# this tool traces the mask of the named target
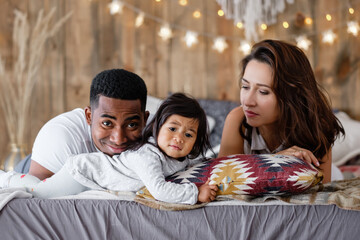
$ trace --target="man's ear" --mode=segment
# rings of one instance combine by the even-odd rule
[[[92,107],[88,106],[83,110],[85,110],[85,114],[86,120],[89,126],[90,124],[91,126],[91,116],[92,118],[91,112],[91,108]]]
[[[145,120],[144,118],[145,122],[145,126],[146,125],[148,118],[150,114],[150,112],[149,111],[145,111],[145,117],[144,115]]]

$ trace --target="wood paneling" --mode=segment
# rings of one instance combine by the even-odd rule
[[[243,55],[238,49],[240,40],[244,36],[243,31],[235,27],[232,21],[217,16],[218,5],[215,0],[197,1],[189,1],[189,5],[184,7],[178,5],[178,0],[163,0],[159,3],[152,0],[125,0],[132,6],[147,13],[144,24],[137,29],[134,24],[138,12],[125,6],[122,14],[110,15],[108,7],[109,0],[2,0],[0,4],[0,53],[10,69],[14,58],[12,47],[12,28],[14,16],[13,12],[15,8],[27,13],[30,21],[33,25],[41,8],[47,12],[56,7],[56,20],[72,10],[73,15],[55,36],[47,42],[46,57],[39,75],[39,80],[34,91],[28,124],[29,128],[27,139],[29,152],[37,132],[45,122],[57,114],[79,107],[85,107],[88,103],[90,82],[97,73],[105,69],[114,68],[125,68],[139,74],[147,83],[149,94],[163,98],[171,92],[180,91],[186,92],[198,98],[223,99],[238,101],[239,97],[238,80],[240,72],[239,63]],[[294,36],[304,33],[313,41],[311,48],[306,52],[315,70],[318,80],[329,93],[334,107],[346,111],[353,117],[360,119],[360,108],[359,37],[350,36],[346,31],[346,23],[350,18],[359,20],[360,4],[356,1],[351,1],[356,11],[353,16],[349,16],[347,9],[347,1],[329,0],[296,0],[294,4],[287,5],[286,12],[279,15],[277,25],[270,27],[260,38],[275,38],[294,42]],[[174,37],[165,43],[157,34],[163,22],[168,21],[174,28]],[[321,32],[329,28],[334,28],[338,36],[335,43],[331,46],[321,43]],[[183,40],[185,30],[199,31],[199,43],[187,49]],[[213,38],[221,35],[227,36],[228,47],[222,54],[212,50]],[[294,27],[298,12],[314,18],[314,24],[310,26]],[[4,157],[8,147],[8,137],[3,130],[0,140],[0,157]],[[199,10],[203,13],[201,19],[195,19],[191,16],[194,10]],[[326,10],[333,15],[333,21],[328,23],[325,19]],[[280,23],[285,20],[290,23],[290,29],[284,29]],[[0,128],[5,130],[5,124],[0,117]]]

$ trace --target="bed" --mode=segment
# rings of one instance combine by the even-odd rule
[[[13,189],[7,192],[0,192],[2,200],[0,215],[0,229],[1,239],[308,239],[312,238],[325,239],[358,239],[360,235],[360,179],[353,175],[346,180],[318,186],[305,194],[301,194],[293,197],[281,197],[271,198],[267,197],[251,198],[247,196],[237,197],[219,196],[217,201],[207,204],[201,204],[192,206],[184,205],[168,204],[145,199],[139,199],[134,193],[120,193],[97,191],[88,191],[75,196],[68,196],[56,199],[35,199],[21,189]],[[238,105],[235,101],[198,100],[208,115],[208,119],[212,128],[210,141],[216,150],[220,141],[222,129],[225,117],[229,111]],[[351,161],[353,165],[360,154],[344,148],[350,145],[344,138],[338,145],[340,150],[346,150],[347,159],[339,158],[334,162],[341,168]],[[359,123],[341,112],[340,117],[342,121],[351,121],[350,127],[354,133],[354,127],[360,131]],[[160,99],[150,98],[147,108],[153,113]],[[358,152],[358,140],[352,143]],[[347,122],[343,127],[347,128]]]

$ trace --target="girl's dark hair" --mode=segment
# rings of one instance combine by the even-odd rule
[[[191,159],[198,157],[200,154],[205,157],[206,150],[211,148],[209,137],[209,132],[207,120],[206,115],[204,111],[196,99],[193,98],[182,93],[174,93],[164,100],[158,109],[156,113],[150,122],[143,130],[141,140],[133,146],[130,146],[130,149],[136,150],[146,143],[148,143],[149,138],[152,137],[154,138],[156,146],[158,146],[157,141],[158,136],[160,129],[165,122],[170,116],[176,114],[188,118],[193,118],[198,120],[199,124],[196,141],[192,150],[187,157]]]
[[[296,145],[312,151],[315,156],[320,159],[325,156],[337,137],[340,133],[345,134],[344,130],[340,122],[333,113],[331,107],[324,90],[317,82],[308,59],[302,50],[295,46],[282,41],[272,40],[264,40],[254,45],[250,54],[242,60],[242,67],[241,80],[247,65],[252,59],[269,65],[272,69],[273,86],[272,87],[277,99],[280,111],[280,115],[278,125],[278,129],[280,140],[286,148]],[[245,117],[240,127],[240,132],[241,136],[251,143],[251,137],[249,130],[246,135],[244,130],[253,128],[248,124]]]

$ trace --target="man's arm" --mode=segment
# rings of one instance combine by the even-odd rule
[[[54,173],[45,168],[36,162],[37,161],[31,160],[29,172],[29,174],[34,176],[40,179],[41,180],[43,180],[47,178],[52,176]]]

